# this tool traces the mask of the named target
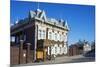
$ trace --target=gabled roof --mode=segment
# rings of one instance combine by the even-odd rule
[[[30,11],[29,15],[30,14],[29,16],[32,18],[33,18],[37,17],[42,19],[46,21],[47,20],[46,15],[44,9],[43,11],[39,9],[35,10],[37,11]]]
[[[21,25],[19,24],[27,23],[31,18],[33,20],[34,19],[44,22],[51,25],[54,25],[61,28],[66,30],[69,31],[69,27],[68,26],[67,21],[61,19],[59,20],[52,18],[47,18],[46,14],[44,10],[42,10],[38,9],[34,11],[30,10],[29,12],[29,16],[28,19],[24,19],[23,21],[18,20],[20,21],[16,21],[19,22],[14,25],[15,27]],[[26,20],[27,20],[27,21],[26,22]],[[22,22],[24,23],[21,23]]]
[[[33,18],[37,15],[36,14],[35,12],[30,10],[29,15],[32,19]]]
[[[44,10],[43,10],[40,16],[40,18],[45,20],[46,21],[47,20],[46,15]]]

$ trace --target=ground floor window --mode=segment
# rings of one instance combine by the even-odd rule
[[[15,36],[11,36],[10,38],[11,42],[15,42]]]

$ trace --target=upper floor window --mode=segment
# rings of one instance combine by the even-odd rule
[[[60,41],[60,34],[58,32],[57,37],[58,41]]]
[[[44,30],[38,30],[38,39],[46,39],[46,31]]]
[[[41,39],[41,30],[38,30],[38,39]]]
[[[64,42],[67,42],[67,34],[65,34],[64,37]]]
[[[62,35],[60,33],[59,39],[60,37],[60,41],[62,41]]]
[[[57,41],[57,33],[55,33],[55,41]]]
[[[46,34],[45,30],[42,31],[43,39],[46,39]]]
[[[48,39],[52,40],[50,39],[52,39],[52,35],[50,31],[49,33],[48,35]]]
[[[52,40],[55,40],[55,36],[54,38],[55,35],[53,31],[52,34]]]

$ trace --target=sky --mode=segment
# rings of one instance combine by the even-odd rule
[[[10,9],[11,7],[10,12],[11,16],[10,17],[10,21],[11,23],[15,23],[16,20],[24,19],[24,18],[28,17],[28,14],[30,10],[34,10],[33,11],[37,9],[38,7],[38,3],[39,5],[39,9],[44,10],[46,12],[46,16],[49,18],[62,19],[67,20],[67,22],[69,26],[70,30],[68,34],[68,44],[70,45],[75,43],[80,40],[85,40],[90,42],[95,40],[95,6],[91,5],[81,5],[69,4],[65,4],[51,3],[37,2],[39,3],[35,2],[31,2],[17,1],[11,1]]]

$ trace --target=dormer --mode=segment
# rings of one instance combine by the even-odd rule
[[[34,18],[36,15],[37,14],[33,11],[31,11],[30,10],[29,15],[30,18]]]
[[[36,15],[39,19],[42,11],[39,9],[37,9],[36,11]]]
[[[64,23],[64,21],[65,20],[61,19],[60,18],[59,23],[62,27]]]
[[[47,21],[46,15],[44,10],[43,10],[40,16],[40,18],[46,21]]]
[[[36,17],[41,19],[45,21],[47,21],[46,15],[44,9],[43,11],[39,9],[35,10],[37,11],[30,11],[29,13],[29,17],[32,18]]]

